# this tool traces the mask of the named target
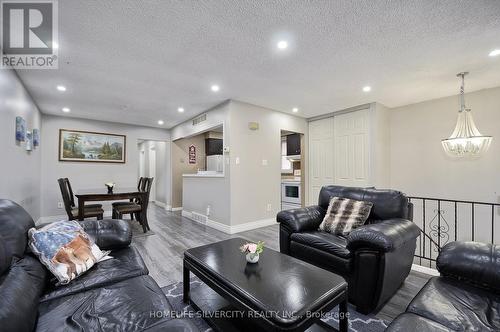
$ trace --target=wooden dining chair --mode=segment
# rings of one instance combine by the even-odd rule
[[[71,201],[71,205],[74,209],[76,207],[75,200],[75,196],[74,196],[70,182],[68,178],[64,178],[64,179],[66,182],[69,193],[69,196]],[[85,204],[85,208],[98,208],[96,209],[102,208],[102,204],[98,204]]]
[[[68,220],[77,220],[79,217],[79,211],[78,206],[72,205],[72,192],[70,189],[69,180],[66,178],[61,178],[56,181],[58,181],[62,196],[65,209],[68,216]],[[95,207],[101,204],[95,204],[94,207],[85,205],[84,212],[84,218],[90,218],[94,217],[98,220],[102,220],[104,212],[102,207]],[[74,198],[73,203],[74,205]]]
[[[123,206],[130,205],[135,203],[139,203],[138,199],[131,199],[128,201],[121,201],[112,203],[112,218],[114,219],[118,219],[115,213],[115,208],[119,206]],[[147,178],[145,177],[140,177],[138,182],[137,189],[139,191],[145,191],[146,189],[146,182]],[[131,214],[131,218],[133,221],[134,217],[134,214]]]
[[[144,190],[140,190],[145,192],[144,201],[141,199],[138,203],[134,202],[127,205],[119,205],[114,208],[113,216],[114,215],[116,219],[122,219],[123,215],[130,214],[132,220],[132,215],[135,215],[135,217],[142,227],[145,234],[150,229],[147,218],[146,216],[144,218],[140,215],[146,215],[149,201],[150,193],[152,185],[154,178],[145,178],[144,182],[145,184]]]

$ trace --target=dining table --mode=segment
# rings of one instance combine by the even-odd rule
[[[85,202],[109,201],[113,201],[137,199],[142,208],[140,214],[141,222],[144,232],[148,232],[145,225],[148,225],[147,216],[147,191],[140,191],[136,188],[121,188],[114,188],[112,192],[108,192],[108,188],[96,189],[83,189],[76,191],[75,195],[78,200],[78,220],[84,220],[84,210]]]

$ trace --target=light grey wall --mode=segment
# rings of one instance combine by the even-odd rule
[[[466,105],[471,108],[476,125],[483,135],[493,135],[493,141],[488,152],[478,159],[469,160],[465,159],[452,159],[446,155],[441,145],[441,140],[450,136],[456,124],[459,107],[459,96],[453,96],[400,107],[392,109],[390,114],[391,144],[391,154],[390,179],[392,187],[403,191],[410,195],[443,198],[492,202],[500,202],[500,87],[473,92],[466,94]]]
[[[42,216],[51,216],[64,214],[64,209],[57,209],[57,203],[63,201],[56,180],[61,177],[68,177],[74,190],[83,189],[102,189],[105,182],[113,181],[120,187],[135,187],[137,183],[139,164],[138,139],[164,141],[170,143],[170,135],[169,131],[162,129],[136,126],[68,117],[43,115],[42,120],[43,127],[42,134],[42,144],[44,148],[42,156],[42,175],[41,188],[43,193],[42,198]],[[72,162],[58,162],[58,151],[59,129],[79,130],[101,132],[126,135],[126,164]],[[166,166],[168,174],[170,166],[168,161]]]
[[[231,225],[235,225],[267,219],[275,218],[277,213],[281,210],[281,130],[286,130],[304,134],[304,141],[307,142],[307,133],[308,127],[305,119],[254,105],[236,101],[231,101],[230,106],[229,128],[230,144],[230,159],[231,215]],[[259,129],[254,131],[248,129],[248,122],[259,122]],[[263,165],[262,160],[267,160],[267,165]],[[267,204],[271,204],[271,210],[267,209]],[[236,158],[239,158],[240,163],[236,165]],[[307,151],[302,151],[303,154],[307,155]],[[304,175],[308,174],[305,168]]]
[[[30,213],[35,221],[40,217],[40,188],[41,152],[45,142],[41,139],[41,146],[30,152],[26,152],[24,143],[18,143],[15,139],[15,116],[22,116],[26,121],[27,129],[39,128],[43,134],[43,129],[41,125],[41,115],[36,105],[13,70],[1,69],[0,74],[0,146],[1,156],[0,171],[2,175],[0,179],[0,198],[8,198],[20,204]]]
[[[210,214],[209,219],[226,225],[231,225],[230,220],[230,204],[231,198],[229,190],[229,177],[183,177],[183,210],[190,212],[195,212],[206,215],[207,206],[210,206]]]
[[[226,101],[205,112],[206,116],[206,120],[196,125],[192,125],[192,119],[184,122],[178,125],[171,129],[171,133],[172,141],[183,138],[195,135],[224,124],[226,126],[230,125],[227,122],[230,101]],[[224,142],[225,145],[229,144],[229,140],[228,142]],[[228,130],[225,127],[224,130]],[[226,140],[228,138],[226,134]]]

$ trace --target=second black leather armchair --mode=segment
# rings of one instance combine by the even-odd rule
[[[343,276],[349,282],[349,301],[355,305],[357,310],[363,313],[369,313],[379,307],[395,293],[408,275],[412,265],[416,242],[421,230],[412,221],[412,207],[405,195],[399,191],[335,186],[326,186],[321,189],[318,205],[299,209],[283,211],[278,214],[277,220],[280,224],[280,251]],[[346,237],[319,231],[318,228],[324,217],[330,200],[333,196],[369,201],[374,204],[368,220],[366,224],[354,230]]]

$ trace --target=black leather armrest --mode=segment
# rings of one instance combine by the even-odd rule
[[[445,245],[441,250],[437,260],[437,268],[441,275],[451,277],[487,288],[500,291],[500,247],[496,245],[476,242],[452,242]]]
[[[120,249],[130,245],[132,237],[132,231],[130,226],[127,221],[115,219],[106,219],[102,220],[89,220],[79,221],[85,231],[99,247],[100,249],[107,250]]]
[[[389,219],[381,222],[362,226],[352,231],[347,237],[347,248],[352,251],[361,248],[368,248],[386,252],[392,251],[400,247],[408,241],[413,241],[419,236],[420,232],[419,227],[409,220],[403,219]]]
[[[304,231],[309,230],[317,230],[324,217],[326,212],[324,209],[319,206],[311,206],[309,207],[282,211],[277,214],[277,222],[279,222],[281,227],[285,228],[289,233],[295,233]]]

